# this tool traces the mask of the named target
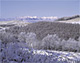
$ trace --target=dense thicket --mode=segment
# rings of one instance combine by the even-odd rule
[[[7,29],[6,32],[10,32],[15,34],[19,34],[21,32],[26,32],[26,33],[30,32],[34,32],[37,36],[37,38],[41,40],[42,39],[46,36],[48,35],[46,34],[56,34],[61,38],[67,40],[70,38],[74,38],[76,40],[79,38],[80,34],[80,25],[78,24],[62,23],[56,22],[36,22],[38,23],[33,23],[23,27],[13,26],[15,27],[10,27],[10,29]]]
[[[4,45],[5,43],[5,48],[7,44],[10,43],[15,43],[13,42],[18,43],[26,43],[27,45],[27,47],[37,49],[44,49],[49,50],[47,49],[51,50],[55,50],[68,51],[80,52],[80,36],[77,41],[73,39],[69,38],[68,40],[64,40],[63,38],[63,40],[56,35],[57,34],[51,35],[49,35],[49,34],[42,39],[43,40],[38,40],[36,34],[32,32],[26,33],[27,32],[22,32],[16,35],[11,33],[5,32],[0,32],[0,40],[1,40]]]

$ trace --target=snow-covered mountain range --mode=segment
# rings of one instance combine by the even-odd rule
[[[21,16],[23,17],[11,18],[0,18],[0,21],[10,21],[14,20],[25,21],[37,21],[35,20],[40,21],[46,21],[44,20],[49,21],[47,20],[51,21],[52,21],[58,18],[58,17],[51,16],[49,17],[44,17],[46,16],[42,17],[32,16]]]
[[[43,21],[47,21],[51,22],[49,21],[53,22],[54,21],[66,23],[74,23],[72,24],[77,23],[79,24],[80,22],[80,15],[73,15],[75,16],[63,17],[60,18],[55,16],[46,17],[44,16],[45,17],[32,16],[25,16],[13,18],[0,18],[1,23],[3,21],[18,21],[31,23]]]
[[[22,17],[18,17],[21,19],[32,20],[53,20],[58,18],[56,17],[51,16],[49,17],[44,17],[46,16],[42,17],[32,16],[24,16]]]

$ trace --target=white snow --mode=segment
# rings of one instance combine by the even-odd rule
[[[10,43],[6,44],[6,48],[2,46],[2,42],[0,41],[0,63],[79,63],[80,61],[80,53],[68,52],[59,51],[49,50],[37,50],[31,49],[26,46],[26,43],[22,43],[24,44],[21,43]],[[2,48],[4,50],[1,51]],[[4,43],[3,45],[5,45]],[[21,45],[19,44],[23,44]]]
[[[58,22],[67,23],[78,24],[80,24],[80,21],[60,21]]]

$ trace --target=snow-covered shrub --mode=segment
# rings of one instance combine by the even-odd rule
[[[40,44],[42,43],[38,40],[37,39],[36,34],[32,32],[27,33],[23,32],[21,32],[18,36],[18,40],[21,42],[26,42],[29,48],[30,47],[36,49],[40,49]]]
[[[13,34],[12,33],[4,32],[0,32],[0,39],[3,40],[1,41],[5,43],[12,42],[17,42],[17,40]]]
[[[2,41],[0,39],[0,62],[2,63],[2,53],[1,55],[2,47]]]
[[[69,38],[69,40],[63,42],[65,43],[62,47],[63,50],[74,51],[78,51],[79,47],[78,49],[78,42],[76,40]]]
[[[80,36],[78,39],[78,46],[80,52]]]
[[[42,41],[38,40],[35,33],[31,32],[29,33],[27,33],[26,38],[26,43],[27,43],[29,47],[31,47],[35,49],[42,49]]]
[[[5,30],[5,28],[1,28],[0,31],[0,32],[4,32]]]
[[[80,41],[80,36],[78,39],[79,43]]]
[[[2,41],[0,39],[0,50],[1,52],[2,45]]]
[[[31,32],[29,33],[27,33],[26,38],[26,43],[29,45],[27,46],[35,47],[39,44],[37,44],[36,34]]]
[[[20,45],[21,43],[14,43],[10,42],[12,43],[7,43],[6,47],[4,48],[3,49],[1,53],[0,51],[0,62],[3,63],[12,63],[10,62],[18,63],[16,62],[21,63],[25,61],[31,60],[32,54],[32,52],[30,52],[29,47],[28,49],[26,43],[23,43],[23,44],[24,45]]]
[[[71,51],[79,51],[80,49],[80,44],[79,46],[80,42],[75,40],[71,38],[67,39],[69,40],[60,39],[56,34],[52,35],[49,35],[49,34],[41,40],[41,41],[37,39],[36,34],[32,32],[27,33],[23,32],[21,32],[18,37],[19,41],[22,42],[26,42],[28,46],[28,47],[36,49],[45,49],[58,50],[62,50],[66,51],[64,50]]]
[[[42,43],[43,41],[43,48],[46,49],[59,49],[60,45],[60,38],[55,34],[53,35],[47,35],[47,36],[43,38]]]
[[[44,46],[41,48],[46,49],[59,50],[61,50],[66,51],[64,50],[69,51],[75,51],[73,52],[78,51],[79,53],[80,49],[80,41],[76,41],[75,39],[70,38],[67,40],[62,39],[62,40],[55,34],[53,35],[47,35],[47,36],[43,38],[42,42],[42,46]]]
[[[80,40],[78,43],[78,52],[80,52]]]
[[[21,32],[18,36],[18,40],[21,42],[26,42],[26,33],[25,32]]]

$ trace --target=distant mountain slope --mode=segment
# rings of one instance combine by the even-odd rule
[[[25,26],[31,23],[23,21],[18,21],[14,20],[12,21],[0,21],[0,28],[2,29],[3,28],[7,28],[15,26]]]
[[[76,16],[66,17],[60,18],[55,21],[66,23],[70,23],[75,24],[73,23],[80,24],[80,15],[74,15]]]
[[[53,16],[49,17],[43,17],[31,16],[23,16],[23,17],[11,18],[0,18],[0,21],[13,21],[17,20],[20,21],[32,22],[45,21],[53,21],[58,18]]]
[[[69,23],[76,24],[80,24],[80,18],[76,18],[74,19],[63,21],[58,21],[60,22]]]
[[[79,24],[80,24],[80,15],[76,15],[76,16],[69,17],[65,17],[57,19],[56,21],[66,23]]]
[[[78,18],[80,18],[80,15],[74,15],[76,16],[67,17],[63,17],[56,20],[57,21],[61,21],[72,20]]]

